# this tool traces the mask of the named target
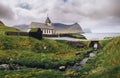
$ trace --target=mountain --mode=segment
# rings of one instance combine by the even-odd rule
[[[69,25],[58,23],[53,23],[54,28],[56,31],[56,33],[83,33],[83,31],[81,27],[78,23],[75,23],[71,25]]]
[[[0,20],[0,25],[4,25],[2,26],[6,25],[1,21]]]
[[[76,23],[69,25],[64,24],[60,23],[52,23],[52,25],[53,25],[56,32],[57,33],[83,33],[83,31],[81,27],[78,23]],[[28,31],[29,27],[29,25],[23,24],[14,26],[16,28],[22,31]]]
[[[17,25],[13,26],[13,27],[22,31],[26,31],[24,32],[28,31],[29,27],[29,25],[23,24],[19,25]]]

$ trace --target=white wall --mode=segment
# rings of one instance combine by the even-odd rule
[[[44,33],[42,34],[47,34],[51,35],[54,34],[54,30],[50,29],[42,29],[40,30]]]

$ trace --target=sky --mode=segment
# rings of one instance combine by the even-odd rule
[[[108,32],[120,32],[120,4],[119,6],[120,0],[0,0],[0,20],[4,22],[6,25],[11,26],[15,25],[26,24],[30,25],[31,22],[45,22],[47,16],[50,18],[53,23],[57,23],[72,24],[76,22],[78,22],[84,30],[85,29],[89,29],[93,32],[99,32],[97,33]]]

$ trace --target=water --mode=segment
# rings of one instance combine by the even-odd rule
[[[50,37],[47,39],[56,40],[61,40],[74,41],[87,41],[89,40],[81,39],[74,38],[68,37]]]
[[[108,38],[113,37],[115,37],[120,36],[120,33],[84,33],[86,34],[81,34],[83,35],[89,40],[101,40],[105,38],[106,37],[110,37]]]
[[[77,71],[81,70],[81,68],[83,68],[88,60],[91,58],[96,56],[97,55],[97,51],[92,51],[94,52],[89,53],[89,56],[82,59],[81,61],[77,62],[77,64],[74,64],[72,67],[73,69]]]
[[[106,37],[111,38],[115,37],[120,36],[120,33],[84,33],[86,34],[81,34],[84,35],[87,39],[88,40],[82,39],[80,39],[68,37],[50,37],[47,39],[56,40],[61,40],[74,41],[83,41],[96,40],[102,40]]]

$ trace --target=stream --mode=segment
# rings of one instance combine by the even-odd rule
[[[67,69],[71,68],[75,70],[76,71],[82,70],[80,69],[83,68],[88,60],[91,58],[96,56],[97,54],[97,50],[94,50],[94,51],[90,53],[80,61],[76,63],[72,66],[68,66]]]

